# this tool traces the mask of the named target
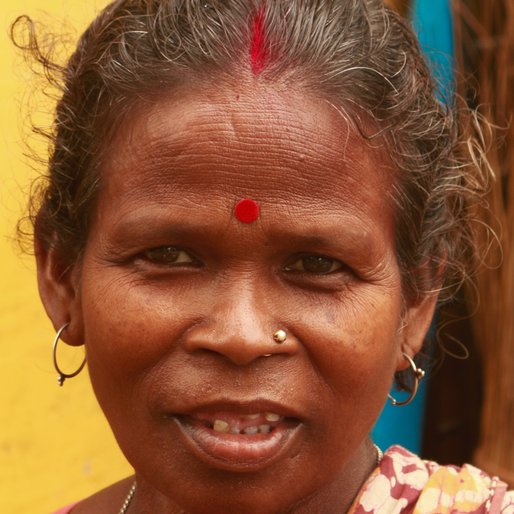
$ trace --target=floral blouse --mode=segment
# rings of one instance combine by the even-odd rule
[[[401,447],[393,446],[385,454],[380,464],[365,483],[347,514],[480,514],[484,513],[503,514],[514,514],[514,491],[507,491],[507,485],[497,478],[491,477],[468,463],[461,468],[453,466],[443,466],[431,461],[425,461]]]

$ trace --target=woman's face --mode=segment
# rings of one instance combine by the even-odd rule
[[[335,484],[349,488],[366,437],[381,409],[407,342],[401,326],[410,309],[403,304],[399,266],[396,259],[390,166],[377,142],[367,145],[336,110],[326,103],[272,88],[247,86],[161,101],[127,119],[114,140],[103,166],[99,197],[82,264],[74,309],[87,353],[93,387],[123,451],[136,470],[142,491],[153,489],[191,512],[277,512]],[[254,200],[261,209],[255,222],[243,223],[235,214],[236,203],[245,198]],[[277,344],[272,335],[280,328],[288,334],[285,342]]]

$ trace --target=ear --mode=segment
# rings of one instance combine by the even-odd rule
[[[35,252],[37,267],[37,274],[39,293],[46,311],[56,331],[66,323],[70,323],[60,338],[69,344],[76,346],[83,344],[83,328],[79,289],[79,269],[78,265],[69,266],[54,247],[49,247],[36,239],[35,244]]]
[[[398,348],[397,365],[396,372],[407,368],[410,365],[403,355],[404,352],[412,358],[419,352],[422,346],[434,315],[438,294],[436,293],[428,293],[411,304],[407,305],[403,318],[403,322],[399,332],[400,336],[400,344]]]

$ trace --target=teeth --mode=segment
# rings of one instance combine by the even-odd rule
[[[226,422],[222,420],[217,420],[214,422],[213,429],[214,431],[222,433],[229,433],[230,431],[230,425]]]
[[[249,426],[241,430],[238,422],[233,425],[226,421],[221,419],[214,420],[212,428],[215,432],[226,434],[230,433],[235,435],[239,434],[254,435],[259,433],[266,434],[270,433],[274,425],[271,424],[278,422],[282,417],[276,413],[268,412],[264,414],[264,417],[267,423],[262,423],[258,425]],[[258,419],[262,419],[263,413],[256,413],[252,414],[241,415],[241,418],[248,421],[254,421]]]

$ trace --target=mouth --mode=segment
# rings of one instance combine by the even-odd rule
[[[269,465],[283,456],[294,442],[298,435],[301,425],[301,419],[278,412],[272,408],[264,410],[246,410],[242,412],[238,409],[225,407],[221,409],[214,409],[207,411],[197,411],[185,414],[175,414],[170,416],[178,426],[186,444],[198,458],[210,466],[228,471],[243,472],[257,471]]]

